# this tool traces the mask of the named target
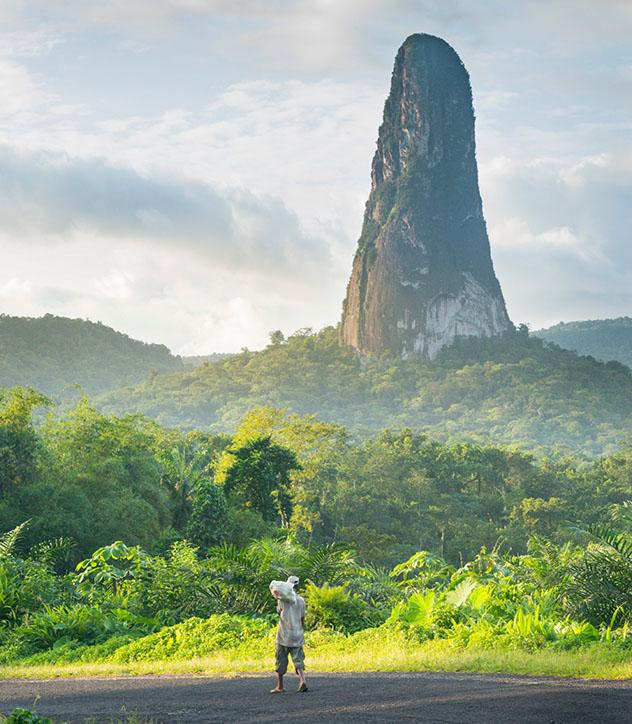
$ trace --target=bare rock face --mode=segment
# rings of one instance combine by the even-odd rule
[[[479,189],[475,154],[474,117],[469,76],[458,55],[445,41],[430,35],[411,35],[398,51],[372,166],[372,188],[366,207],[363,227],[343,308],[341,339],[364,353],[388,352],[405,356],[417,353],[432,358],[458,336],[493,336],[512,328],[493,267]]]

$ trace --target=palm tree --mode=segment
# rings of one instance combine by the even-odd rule
[[[161,459],[163,470],[162,482],[168,488],[172,503],[173,527],[177,530],[183,530],[189,518],[191,511],[191,498],[194,487],[203,477],[208,476],[208,467],[206,463],[206,451],[202,448],[189,450],[184,443],[171,449]]]
[[[270,580],[283,580],[291,574],[297,575],[303,582],[311,581],[317,585],[346,583],[357,570],[357,565],[350,551],[337,543],[320,546],[303,547],[289,538],[281,539],[264,538],[253,542],[245,548],[239,549],[233,545],[223,545],[212,548],[205,563],[215,574],[220,583],[223,610],[238,613],[262,613],[274,611],[275,603],[269,592]]]
[[[578,560],[570,565],[566,592],[572,616],[586,619],[595,625],[626,621],[632,621],[632,534],[604,524],[593,524],[580,529],[591,537],[592,542]]]

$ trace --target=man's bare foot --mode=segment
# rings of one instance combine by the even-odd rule
[[[277,694],[284,693],[285,691],[285,689],[280,689],[275,687],[274,689],[270,690],[270,693],[273,694]]]
[[[298,692],[303,693],[308,691],[308,688],[305,682],[302,682],[299,687],[298,690]]]

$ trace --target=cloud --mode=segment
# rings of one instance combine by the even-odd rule
[[[0,85],[3,89],[3,101],[0,110],[0,117],[10,118],[12,122],[17,122],[16,115],[29,111],[41,104],[49,101],[50,97],[41,86],[23,66],[9,58],[0,56]]]
[[[44,234],[62,241],[85,229],[106,237],[124,238],[132,242],[141,239],[173,245],[206,257],[219,267],[279,275],[302,268],[321,268],[329,262],[328,247],[319,240],[304,233],[297,218],[276,197],[261,198],[245,191],[219,191],[202,182],[169,180],[143,176],[130,169],[111,166],[102,160],[73,159],[61,154],[45,152],[20,154],[5,146],[0,148],[0,228],[18,238]]]
[[[136,338],[165,343],[177,353],[202,354],[211,351],[237,351],[242,347],[258,348],[266,344],[269,331],[280,328],[289,333],[306,325],[320,328],[324,320],[335,319],[340,311],[340,301],[325,270],[321,270],[318,282],[306,280],[300,270],[292,274],[272,274],[254,275],[239,269],[220,269],[205,257],[184,251],[176,245],[158,244],[142,239],[131,245],[128,240],[102,236],[78,230],[71,241],[56,244],[54,253],[43,254],[36,244],[44,245],[49,241],[40,237],[19,242],[0,235],[4,266],[0,273],[0,297],[3,313],[36,316],[48,312],[63,316],[84,317],[103,322]]]
[[[32,0],[22,12],[16,3],[11,17],[48,17],[75,33],[106,30],[137,42],[142,39],[173,40],[187,33],[193,38],[193,30],[202,30],[207,39],[213,38],[213,52],[219,51],[234,63],[242,62],[239,54],[247,52],[259,67],[285,71],[290,66],[294,73],[329,73],[343,68],[357,72],[376,70],[384,53],[390,56],[405,37],[414,32],[426,32],[440,35],[464,48],[502,47],[516,54],[529,45],[538,52],[563,54],[568,60],[578,52],[603,47],[604,43],[627,43],[632,31],[632,11],[628,0],[606,0],[597,4],[592,0],[525,0],[509,3],[504,0],[488,0],[476,3],[466,0],[337,0],[333,3],[326,0],[239,0],[152,0],[151,4],[143,0],[57,0],[53,12],[47,0]],[[199,51],[206,52],[202,42]]]
[[[497,271],[507,297],[510,314],[518,321],[534,321],[537,326],[589,316],[621,316],[632,307],[632,248],[629,242],[629,229],[632,225],[632,156],[623,149],[620,154],[605,154],[575,158],[495,159],[482,170],[485,208]]]
[[[27,298],[31,295],[31,283],[26,279],[12,277],[0,285],[0,298],[6,299]]]
[[[274,197],[261,197],[243,190],[218,189],[199,181],[146,175],[95,159],[77,159],[53,152],[19,153],[6,146],[0,148],[0,246],[4,258],[0,275],[0,295],[4,312],[32,316],[47,312],[98,319],[137,338],[165,342],[177,352],[204,353],[213,350],[235,351],[244,346],[264,346],[269,331],[280,327],[289,332],[306,325],[317,327],[337,318],[341,307],[338,288],[343,274],[330,254],[327,240],[305,233],[296,216]]]

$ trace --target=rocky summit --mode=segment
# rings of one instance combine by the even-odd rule
[[[479,189],[476,160],[472,95],[468,73],[454,49],[442,39],[424,33],[410,36],[398,51],[372,166],[372,183],[362,230],[344,303],[341,330],[342,341],[365,353],[422,354],[432,359],[458,336],[489,336],[501,334],[512,327],[493,267]]]

